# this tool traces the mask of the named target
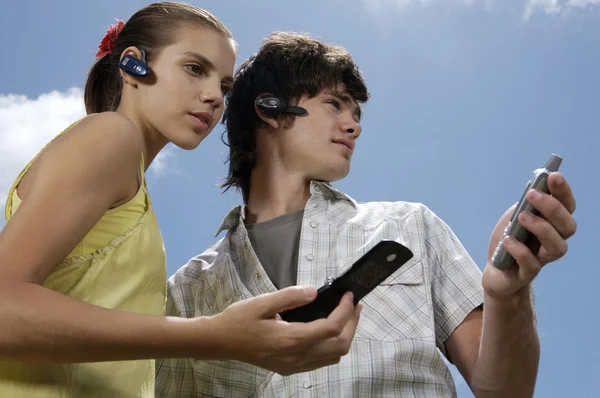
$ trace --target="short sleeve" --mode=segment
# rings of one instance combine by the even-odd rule
[[[482,273],[455,234],[448,225],[429,209],[424,207],[425,243],[426,251],[431,270],[431,284],[436,332],[436,342],[439,349],[446,355],[444,343],[452,333],[472,311],[483,304]]]

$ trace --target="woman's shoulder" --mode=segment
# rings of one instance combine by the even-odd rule
[[[88,115],[67,131],[65,131],[65,137],[78,135],[79,139],[110,146],[116,145],[125,146],[125,150],[132,149],[139,153],[143,148],[143,137],[136,125],[128,118],[116,112],[104,112],[96,114]],[[102,139],[102,143],[97,141]]]
[[[76,182],[88,181],[85,186],[111,184],[111,190],[115,189],[118,196],[122,190],[128,190],[131,181],[137,179],[143,147],[143,137],[135,125],[127,118],[114,112],[108,112],[87,116],[64,131],[43,150],[35,160],[20,183],[19,194],[24,199],[31,186],[42,180],[51,180],[60,185],[65,184],[69,181]]]

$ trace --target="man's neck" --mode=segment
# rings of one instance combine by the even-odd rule
[[[276,170],[270,169],[266,167],[262,167],[258,166],[253,170],[251,178],[251,187],[247,204],[246,219],[246,223],[250,224],[267,221],[280,216],[304,209],[310,196],[310,182],[305,177],[298,175],[291,175],[280,169]]]

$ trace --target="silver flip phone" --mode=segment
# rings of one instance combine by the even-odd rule
[[[505,229],[500,241],[493,254],[491,259],[492,265],[501,270],[506,270],[514,266],[515,262],[514,258],[506,251],[502,242],[507,235],[527,245],[534,254],[536,254],[540,246],[539,240],[532,234],[520,225],[518,221],[518,217],[521,212],[528,211],[540,217],[540,213],[526,200],[526,195],[530,190],[535,189],[548,194],[547,178],[553,172],[559,171],[558,170],[563,158],[553,153],[543,167],[535,170],[532,178],[528,183],[524,193],[521,198],[509,223]]]

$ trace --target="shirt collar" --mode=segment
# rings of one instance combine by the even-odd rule
[[[323,199],[329,202],[345,201],[355,208],[357,208],[357,202],[349,196],[342,192],[332,187],[330,183],[315,181],[311,181],[310,188],[311,197],[315,197]],[[246,205],[238,205],[230,210],[219,226],[215,234],[215,237],[225,230],[230,230],[237,227],[239,224],[244,222],[246,214]]]

